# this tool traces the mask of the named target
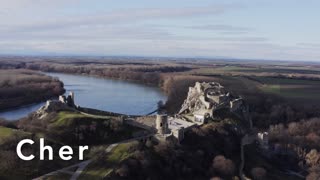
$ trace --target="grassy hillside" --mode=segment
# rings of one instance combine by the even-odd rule
[[[22,138],[28,136],[32,135],[31,134],[23,131],[9,128],[1,126],[0,127],[0,145],[8,141],[8,139],[12,138],[13,136]]]
[[[111,152],[106,154],[104,153],[100,154],[99,157],[95,157],[95,161],[90,164],[84,171],[79,178],[80,180],[89,179],[95,180],[96,179],[102,179],[106,177],[112,173],[117,166],[123,161],[129,158],[132,154],[130,150],[131,147],[134,146],[135,142],[130,142],[126,143],[123,143],[116,146]],[[102,151],[106,151],[103,148]]]
[[[142,131],[142,129],[129,126],[121,123],[120,117],[108,116],[95,116],[86,114],[82,114],[78,112],[63,111],[52,114],[48,114],[47,119],[26,119],[23,124],[27,124],[29,126],[22,126],[24,131],[12,129],[0,126],[0,158],[2,159],[0,162],[0,179],[7,179],[6,172],[9,172],[10,176],[15,173],[18,180],[24,177],[32,178],[40,176],[49,172],[69,166],[78,162],[76,158],[69,161],[64,161],[59,158],[57,153],[54,154],[54,160],[49,163],[46,161],[40,161],[37,159],[26,162],[19,159],[13,150],[19,141],[27,136],[35,141],[35,147],[39,146],[38,142],[40,137],[44,137],[46,144],[52,146],[55,152],[58,152],[59,148],[64,145],[71,146],[74,150],[74,157],[77,157],[78,145],[82,144],[89,145],[90,149],[97,145],[101,145],[102,146],[132,138],[134,133]],[[108,161],[115,161],[119,158],[125,158],[126,149],[122,145],[113,150],[113,155],[109,157]],[[34,154],[38,154],[40,149],[29,147],[24,149],[25,153],[30,152],[34,152]],[[60,178],[62,179],[66,177],[64,174],[58,174],[57,177],[49,177],[49,179]],[[85,158],[88,158],[88,153],[85,153]],[[18,172],[14,173],[13,170]]]
[[[137,132],[142,131],[142,129],[130,126],[123,124],[120,117],[110,116],[101,116],[91,115],[74,112],[68,112],[64,111],[58,113],[56,118],[49,126],[49,132],[56,132],[57,135],[61,134],[66,133],[70,135],[69,137],[86,144],[91,144],[102,143],[107,144],[120,141],[125,139],[132,138],[134,133]]]
[[[5,139],[7,137],[11,136],[13,133],[13,129],[8,128],[4,127],[0,127],[0,141],[1,143],[1,139]]]
[[[56,118],[53,120],[51,125],[54,126],[68,127],[75,123],[75,121],[80,120],[88,121],[95,120],[110,120],[113,118],[109,116],[102,116],[90,115],[81,113],[65,111],[62,111],[58,113]]]

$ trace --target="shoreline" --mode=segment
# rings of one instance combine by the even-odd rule
[[[61,95],[65,94],[65,92],[69,91],[66,88],[65,82],[64,82],[58,77],[54,76],[54,74],[62,74],[75,76],[82,77],[89,77],[104,80],[110,80],[122,82],[126,83],[135,84],[141,85],[153,88],[157,88],[162,93],[166,96],[165,102],[167,99],[167,94],[162,90],[164,89],[160,88],[154,84],[144,83],[140,81],[128,80],[120,79],[116,78],[102,77],[104,76],[85,74],[72,73],[58,72],[36,71],[34,71],[53,78],[57,78],[64,86],[64,91]],[[39,105],[39,106],[49,100],[58,99],[58,96],[54,96],[46,98],[30,103],[23,104],[19,106],[2,109],[0,110],[0,114],[3,113],[3,114],[8,113],[12,113],[16,110],[27,108]],[[8,118],[10,119],[8,119],[4,117],[0,117],[1,118],[8,121],[14,121],[28,116],[28,114],[20,118],[14,119]],[[139,113],[132,115],[131,113],[130,116],[141,116],[146,114],[148,113],[142,113],[140,115]],[[32,110],[29,114],[33,112],[36,112]],[[97,108],[91,107],[95,109]],[[117,112],[115,111],[115,113],[119,113]],[[96,109],[98,110],[100,110],[100,109]]]

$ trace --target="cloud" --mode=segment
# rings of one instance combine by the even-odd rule
[[[114,40],[124,39],[128,40],[147,39],[173,39],[184,38],[173,34],[165,30],[149,26],[143,25],[92,25],[90,26],[86,26],[62,28],[58,29],[31,31],[33,30],[23,31],[13,31],[10,33],[4,33],[0,29],[0,39],[4,40],[19,41],[33,41],[38,40],[45,41],[60,40],[71,41],[78,40],[95,41]]]
[[[241,34],[248,33],[254,30],[255,29],[245,27],[241,27],[229,25],[219,24],[213,24],[215,25],[210,24],[212,25],[208,25],[192,26],[187,26],[186,28],[194,29],[198,30],[215,31],[226,34]]]
[[[121,5],[122,1],[111,10],[93,7],[105,0],[89,3],[85,0],[12,0],[8,1],[0,0],[0,54],[66,54],[81,55],[85,54],[96,55],[142,55],[155,56],[159,55],[172,56],[224,56],[240,58],[246,58],[299,59],[304,58],[315,59],[319,57],[318,44],[301,43],[291,47],[278,45],[270,36],[266,37],[255,29],[241,25],[229,24],[224,18],[223,14],[236,11],[242,6],[231,4],[208,5],[188,6],[181,0],[180,6],[175,6],[177,2],[164,4],[161,8],[149,8],[154,5],[137,4],[125,6]],[[84,4],[95,5],[87,8]],[[214,22],[224,22],[221,24],[214,24]]]
[[[13,30],[21,30],[25,31],[32,30],[38,31],[39,30],[48,30],[64,28],[84,26],[97,25],[107,25],[114,24],[129,23],[148,20],[167,19],[169,20],[173,18],[185,18],[201,16],[206,15],[218,15],[223,13],[232,8],[236,7],[232,5],[213,5],[211,6],[188,7],[180,8],[146,8],[124,9],[106,12],[101,12],[97,14],[89,15],[60,16],[52,18],[45,18],[41,21],[34,21],[30,20],[26,22],[20,22],[14,26],[6,25],[2,22],[2,26],[7,28],[9,32]]]
[[[121,40],[156,40],[154,41],[163,40],[169,40],[184,41],[182,40],[196,41],[209,42],[207,41],[218,42],[228,42],[232,43],[249,42],[265,42],[269,40],[265,37],[247,36],[226,36],[204,37],[200,36],[197,34],[187,35],[183,35],[162,27],[155,27],[148,25],[136,25],[132,24],[128,25],[111,25],[97,25],[74,27],[37,31],[27,30],[29,31],[20,31],[14,32],[14,31],[9,34],[4,33],[0,33],[0,38],[3,40],[13,40],[11,41],[20,40],[30,41],[37,40],[45,41],[60,40],[70,40],[68,41],[76,40],[97,41],[114,40],[112,41]]]
[[[40,0],[0,0],[1,5],[0,9],[21,10],[19,9],[34,8],[32,9],[39,8],[45,8],[45,9],[58,7],[59,6],[68,5],[80,2],[81,0]]]
[[[235,42],[261,42],[268,41],[268,38],[262,37],[219,37],[215,38],[208,38],[208,39],[216,41],[220,41]]]
[[[164,19],[168,20],[177,19],[183,19],[193,17],[199,17],[207,15],[219,15],[233,8],[238,8],[234,5],[212,5],[210,6],[184,7],[178,8],[143,8],[121,9],[106,12],[92,13],[90,15],[54,16],[44,17],[43,20],[33,20],[32,18],[26,21],[12,24],[5,24],[0,26],[0,35],[1,39],[20,40],[26,40],[30,41],[39,39],[44,41],[47,40],[71,40],[76,39],[93,40],[116,39],[178,39],[189,38],[184,36],[175,35],[167,30],[146,25],[140,26],[137,25],[138,23],[151,20],[154,22]],[[31,3],[31,0],[22,0],[26,4]],[[46,2],[49,0],[42,0],[41,3]],[[63,0],[59,0],[59,2],[64,2]],[[15,4],[8,4],[12,6]],[[3,20],[2,24],[6,22]]]
[[[10,53],[15,54],[28,54],[26,53],[45,55],[133,55],[156,56],[186,56],[217,57],[224,56],[238,58],[263,59],[288,60],[314,60],[316,61],[320,59],[318,52],[311,49],[304,49],[294,46],[283,46],[269,42],[221,42],[211,40],[175,39],[137,39],[133,41],[129,39],[98,39],[94,40],[78,39],[57,39],[55,38],[49,41],[40,39],[31,41],[20,40],[14,41],[6,40],[0,42],[0,54],[6,54]]]
[[[320,43],[298,43],[297,45],[301,47],[308,48],[320,48]]]

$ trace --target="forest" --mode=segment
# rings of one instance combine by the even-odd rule
[[[63,83],[57,79],[47,76],[41,73],[30,70],[18,69],[20,70],[0,70],[0,110],[3,110],[18,107],[22,105],[26,105],[56,97],[64,93]]]

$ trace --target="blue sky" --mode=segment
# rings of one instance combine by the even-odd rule
[[[281,60],[299,60],[320,61],[320,25],[319,21],[320,13],[320,1],[316,0],[302,1],[298,0],[187,0],[85,0],[0,0],[0,54],[33,55],[121,55],[154,56],[195,57],[222,57]]]

